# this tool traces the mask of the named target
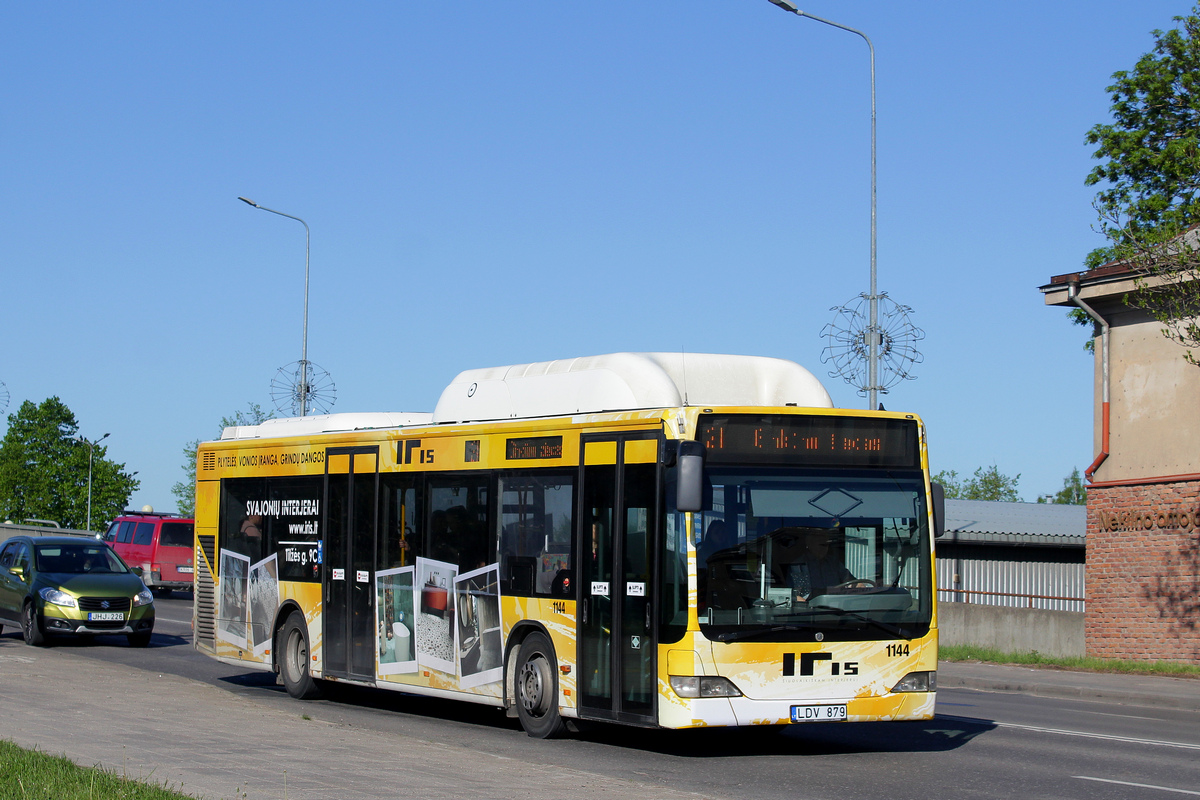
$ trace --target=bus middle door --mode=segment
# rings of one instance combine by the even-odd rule
[[[373,680],[375,676],[375,630],[373,609],[379,450],[376,446],[331,447],[326,450],[326,480],[324,510],[324,606],[323,611],[324,675],[359,680]]]
[[[578,641],[580,712],[582,717],[651,724],[655,717],[656,678],[653,575],[657,516],[659,435],[655,432],[583,435],[580,529],[581,594]]]

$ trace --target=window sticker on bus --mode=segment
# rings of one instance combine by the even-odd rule
[[[345,573],[344,569],[334,568],[332,578],[334,580],[345,580]]]
[[[645,582],[631,582],[627,584],[627,596],[634,597],[645,597]]]
[[[369,583],[369,571],[359,570],[356,573],[356,582],[361,583]]]
[[[600,596],[607,597],[609,594],[609,582],[591,582],[591,596]]]

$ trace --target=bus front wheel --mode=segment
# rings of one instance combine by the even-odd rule
[[[548,637],[539,632],[533,632],[521,644],[517,661],[515,691],[518,714],[522,726],[529,736],[536,738],[554,738],[563,735],[567,728],[558,712],[557,667],[553,647]]]
[[[281,631],[281,655],[280,670],[286,690],[293,697],[299,699],[314,699],[320,695],[320,688],[310,672],[309,665],[309,646],[306,620],[302,613],[294,610],[285,623]]]

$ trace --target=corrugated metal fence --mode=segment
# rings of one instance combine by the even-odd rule
[[[943,602],[959,602],[986,605],[1068,611],[1085,611],[1085,566],[1081,564],[1028,561],[980,560],[966,558],[937,558],[938,601]]]

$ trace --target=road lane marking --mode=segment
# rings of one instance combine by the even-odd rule
[[[1200,796],[1200,791],[1195,791],[1170,787],[1108,779],[1089,776],[1072,776],[1073,778],[1139,788],[1146,788],[1176,793],[1196,796]]]
[[[1142,744],[1200,751],[1200,744],[1196,744],[1139,738],[1089,732],[1066,730],[972,718],[936,715],[941,718],[958,722],[970,722],[980,724],[991,724],[999,727],[1062,735],[1096,739],[1101,740],[1137,744]]]
[[[1158,717],[1153,717],[1137,716],[1125,714],[1118,714],[1085,710],[1076,710],[1072,709],[1073,713],[1086,714],[1119,718],[1124,719],[1133,719],[1159,722],[1163,720]]]

